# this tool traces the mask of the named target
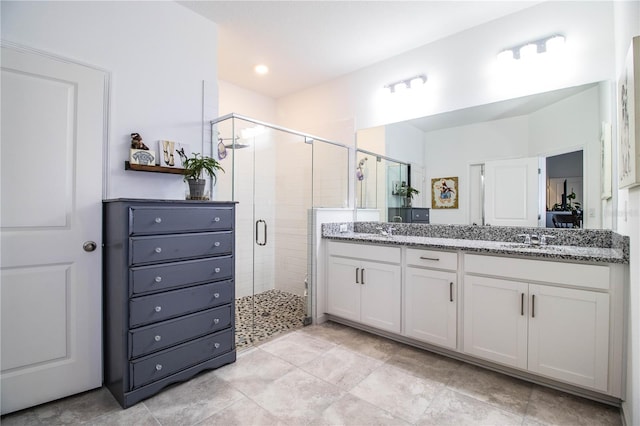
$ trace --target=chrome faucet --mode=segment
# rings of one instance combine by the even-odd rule
[[[526,244],[530,244],[532,243],[531,238],[532,237],[528,234],[520,234],[517,236],[522,237],[524,237],[524,239],[523,243]]]
[[[379,230],[381,235],[386,236],[393,236],[392,231],[396,229],[395,228],[391,226],[388,226],[386,230],[381,227],[378,227],[375,229]]]

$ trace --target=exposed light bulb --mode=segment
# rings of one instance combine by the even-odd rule
[[[503,63],[508,63],[514,60],[514,53],[512,49],[506,49],[508,50],[504,50],[497,55],[497,58],[498,62]]]
[[[520,54],[520,58],[523,59],[529,59],[533,57],[537,54],[537,45],[532,43],[521,47],[519,52]]]
[[[409,84],[410,88],[415,89],[421,87],[426,84],[426,78],[423,76],[418,76],[412,79],[411,79]]]
[[[553,53],[559,51],[564,47],[565,41],[565,37],[561,35],[556,35],[546,40],[545,44],[546,52]]]

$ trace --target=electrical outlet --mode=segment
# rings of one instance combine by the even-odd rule
[[[348,230],[347,224],[340,224],[340,228],[339,229],[341,233],[347,232]]]

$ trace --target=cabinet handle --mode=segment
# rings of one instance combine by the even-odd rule
[[[154,338],[155,341],[157,342],[161,341],[161,337],[160,335],[156,335]]]
[[[524,298],[525,294],[523,293],[521,293],[521,316],[524,316]]]
[[[213,321],[214,324],[217,324],[221,321],[217,318],[215,318]]]
[[[359,284],[359,272],[360,268],[356,268],[356,276],[355,280],[356,284]]]
[[[160,283],[162,281],[162,277],[160,276],[156,276],[154,280],[156,283]]]
[[[214,241],[214,246],[217,247],[221,246],[220,245],[220,242],[216,241],[215,243]]]
[[[425,260],[435,261],[439,261],[439,258],[435,258],[431,257],[420,256],[420,259]]]
[[[215,299],[216,297],[216,299],[220,297],[219,293],[214,293],[213,295]]]
[[[155,369],[158,371],[162,370],[163,367],[162,364],[156,364]]]
[[[363,285],[365,284],[364,277],[364,273],[365,269],[363,267],[360,272],[361,284]]]
[[[532,295],[532,313],[531,317],[534,318],[535,318],[535,295]]]
[[[214,217],[214,222],[219,222],[220,221],[220,217]]]
[[[155,219],[155,223],[161,223],[162,221],[161,217],[156,217]]]
[[[217,343],[213,343],[215,344],[213,345],[215,349],[218,349],[220,347],[220,343],[216,342]]]
[[[161,306],[157,306],[154,308],[155,312],[161,312],[161,308],[162,310]]]
[[[453,299],[453,282],[450,282],[450,302],[451,302],[455,301]]]
[[[161,253],[162,251],[161,247],[156,247],[154,251],[157,253]]]
[[[218,267],[217,266],[214,270],[215,273],[219,273],[220,272],[220,268]]]

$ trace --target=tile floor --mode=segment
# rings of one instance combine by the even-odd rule
[[[5,416],[1,419],[2,425],[60,425],[75,424],[100,425],[402,425],[621,425],[621,418],[618,409],[528,383],[333,323],[295,330],[240,353],[236,363],[200,375],[188,382],[176,385],[126,410],[122,410],[104,388]]]

